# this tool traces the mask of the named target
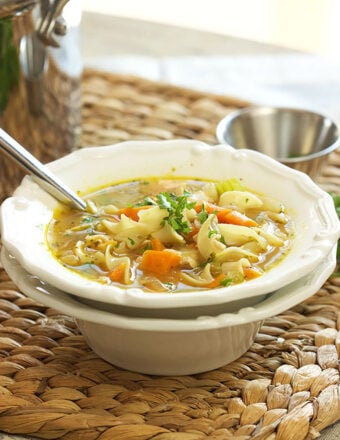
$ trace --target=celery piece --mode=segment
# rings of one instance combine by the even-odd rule
[[[215,183],[216,189],[219,195],[227,191],[244,191],[246,190],[238,178],[231,178],[226,180],[217,182]]]

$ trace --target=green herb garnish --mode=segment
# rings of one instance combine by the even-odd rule
[[[208,233],[208,238],[210,238],[214,235],[218,234],[220,233],[216,230],[210,230]]]
[[[148,250],[152,250],[152,245],[151,243],[147,243],[140,251],[141,254],[145,253],[144,252]]]
[[[131,246],[134,246],[135,245],[135,241],[130,237],[128,237],[129,243],[130,241]]]
[[[164,284],[163,282],[163,286],[170,291],[174,291],[176,289],[176,285],[174,283],[170,282],[165,282]]]
[[[197,215],[197,217],[201,224],[202,224],[207,220],[208,216],[208,214],[205,208],[205,206],[206,205],[202,204],[202,209]]]
[[[83,217],[81,221],[83,223],[92,223],[95,219],[94,217],[88,216],[87,217]]]
[[[229,278],[226,278],[220,281],[220,285],[226,287],[232,284],[233,283],[233,279]]]
[[[223,235],[221,235],[220,240],[220,242],[226,246],[227,246],[227,244]]]
[[[208,258],[208,259],[202,262],[198,265],[199,267],[203,268],[208,264],[213,263],[213,262],[215,258],[215,254],[213,252]]]
[[[141,201],[134,205],[135,206],[155,206],[158,204],[150,197],[146,197]]]
[[[168,216],[163,220],[162,224],[168,223],[176,232],[182,234],[188,234],[191,230],[190,224],[185,220],[183,218],[185,209],[191,209],[195,206],[195,202],[188,202],[188,196],[191,194],[185,191],[183,195],[177,196],[172,193],[163,192],[157,195],[156,198],[159,208],[168,210]]]

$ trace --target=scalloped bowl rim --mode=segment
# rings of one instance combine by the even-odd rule
[[[249,187],[275,197],[291,209],[298,233],[291,251],[280,263],[260,278],[238,285],[202,291],[179,292],[175,294],[163,293],[149,293],[137,288],[121,288],[92,281],[62,266],[52,255],[46,244],[45,227],[58,203],[27,176],[12,196],[3,202],[0,213],[2,240],[6,247],[26,270],[52,285],[71,294],[90,299],[133,307],[170,308],[223,303],[237,299],[272,292],[314,270],[328,254],[340,236],[340,226],[331,197],[303,173],[289,168],[258,152],[244,149],[238,150],[226,145],[210,146],[198,141],[177,140],[173,141],[129,141],[109,146],[85,148],[74,152],[49,164],[49,168],[74,190],[85,192],[89,189],[130,179],[158,176],[216,179],[232,177],[241,177]],[[290,196],[294,191],[294,199]],[[157,173],[153,171],[156,166]]]

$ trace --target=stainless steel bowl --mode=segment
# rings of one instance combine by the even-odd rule
[[[330,153],[340,146],[339,129],[336,123],[326,116],[311,111],[289,108],[257,107],[253,106],[231,113],[219,122],[216,132],[217,138],[220,143],[226,143],[236,148],[247,148],[256,150],[274,158],[282,163],[306,173],[314,179],[318,177]]]

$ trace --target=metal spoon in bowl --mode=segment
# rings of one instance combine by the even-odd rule
[[[29,173],[36,182],[40,186],[57,199],[63,203],[70,203],[74,207],[81,210],[86,210],[87,206],[86,202],[80,198],[77,194],[68,187],[44,165],[6,132],[0,128],[0,150],[20,165],[23,169]]]

